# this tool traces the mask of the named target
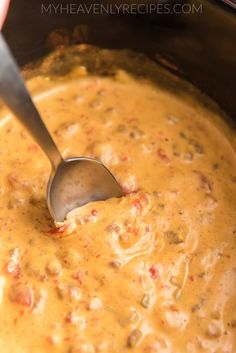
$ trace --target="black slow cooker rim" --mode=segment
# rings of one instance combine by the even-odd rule
[[[234,9],[222,1],[209,0],[202,3],[204,13],[191,16],[169,17],[157,17],[122,16],[97,18],[93,17],[51,17],[45,18],[39,14],[39,8],[25,0],[20,1],[12,0],[7,19],[3,32],[14,54],[21,65],[43,56],[47,51],[45,46],[47,34],[54,28],[66,27],[71,29],[78,23],[87,23],[91,29],[92,35],[88,42],[102,47],[127,48],[143,52],[154,59],[157,53],[166,60],[177,65],[178,69],[175,73],[192,83],[211,98],[218,103],[223,110],[234,119],[236,119],[236,102],[235,98],[236,86],[236,49],[234,38],[236,31],[236,19]],[[201,4],[200,0],[195,0],[195,4]],[[107,31],[108,26],[113,31]]]

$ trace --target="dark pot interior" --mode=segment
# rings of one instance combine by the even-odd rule
[[[235,94],[236,90],[236,47],[235,43],[236,31],[236,23],[235,10],[222,3],[213,1],[193,1],[196,7],[202,6],[202,11],[189,14],[148,14],[144,15],[84,14],[68,14],[42,13],[42,3],[45,7],[54,2],[44,1],[12,0],[7,20],[4,27],[4,34],[14,54],[21,65],[38,58],[46,53],[46,38],[51,30],[59,28],[66,28],[70,29],[79,24],[87,24],[89,28],[88,42],[100,46],[110,48],[128,48],[143,52],[155,60],[159,60],[160,56],[176,66],[178,74],[194,84],[218,103],[221,108],[235,120],[236,104]],[[57,1],[65,5],[73,1]],[[169,70],[176,71],[174,67]],[[162,61],[162,66],[167,64]],[[83,1],[87,4],[91,1]]]

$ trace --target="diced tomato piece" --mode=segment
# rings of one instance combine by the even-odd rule
[[[152,265],[149,269],[149,273],[150,273],[152,279],[158,279],[160,278],[160,274],[158,268],[156,266]]]
[[[131,226],[129,226],[126,228],[127,232],[132,234],[137,235],[139,230],[137,227]]]
[[[68,228],[68,224],[66,223],[62,225],[63,226],[53,228],[48,231],[49,234],[57,234],[64,233]]]
[[[96,209],[92,209],[94,210],[91,210],[91,215],[93,216],[97,216],[98,215],[98,211]]]
[[[34,301],[34,292],[32,288],[24,284],[20,283],[18,283],[11,288],[10,296],[10,300],[18,304],[32,308]]]
[[[120,157],[121,161],[126,161],[130,158],[126,155],[123,155]]]
[[[67,314],[65,318],[65,322],[69,323],[73,323],[73,316],[71,312]]]
[[[45,337],[47,341],[50,345],[54,345],[58,343],[59,339],[60,338],[56,335],[53,335]]]
[[[170,310],[174,312],[178,312],[178,308],[177,310],[176,306],[172,305],[170,305]]]
[[[150,204],[150,198],[147,193],[143,192],[142,191],[139,195],[139,198],[141,203],[143,207],[143,208],[147,208]]]
[[[135,207],[139,214],[142,212],[143,208],[141,203],[139,199],[135,199],[132,203],[133,206]]]

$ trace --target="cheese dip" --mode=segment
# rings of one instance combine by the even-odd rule
[[[7,353],[194,353],[236,353],[236,161],[235,132],[228,126],[215,106],[189,85],[174,77],[142,55],[126,51],[111,51],[82,45],[56,51],[24,73],[38,109],[64,157],[77,156],[91,156],[99,159],[110,169],[122,186],[125,194],[122,198],[90,203],[70,213],[66,222],[56,227],[50,218],[45,199],[47,182],[50,174],[50,165],[42,150],[3,105],[0,112],[0,353]]]

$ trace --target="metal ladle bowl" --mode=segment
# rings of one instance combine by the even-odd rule
[[[0,96],[12,111],[29,131],[34,138],[45,152],[51,162],[52,170],[48,184],[47,199],[48,207],[52,217],[56,220],[60,222],[64,220],[68,212],[91,201],[102,200],[114,197],[121,197],[123,193],[121,188],[114,177],[106,167],[100,162],[94,159],[85,157],[77,157],[64,160],[48,131],[39,114],[22,79],[19,69],[1,33],[0,35]]]

